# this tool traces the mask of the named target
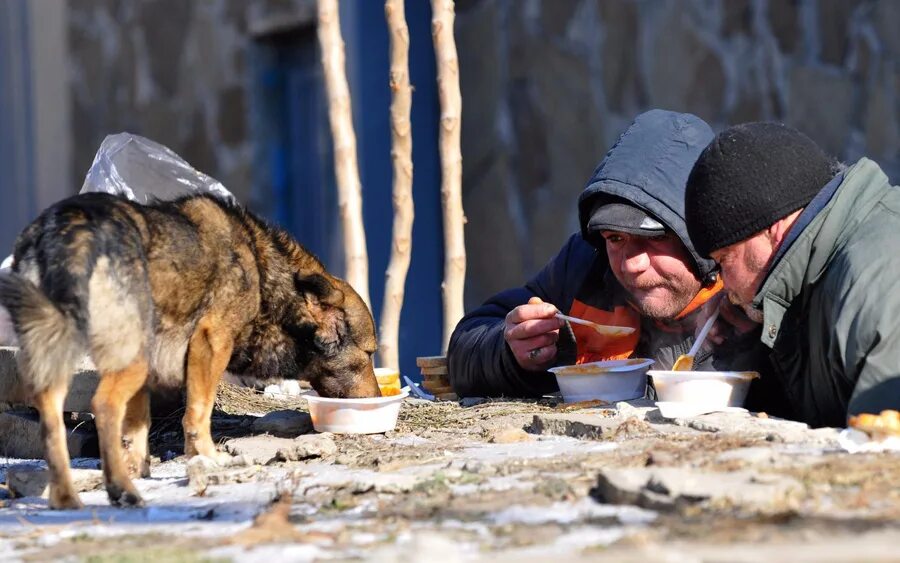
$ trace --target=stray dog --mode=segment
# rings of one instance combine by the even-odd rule
[[[0,302],[9,312],[20,344],[19,373],[40,413],[46,457],[50,472],[50,507],[77,508],[82,506],[71,481],[62,409],[75,360],[89,352],[101,378],[91,404],[96,419],[105,485],[112,505],[137,506],[143,502],[128,474],[148,476],[149,387],[185,386],[186,404],[183,422],[186,455],[218,456],[210,434],[210,419],[218,383],[225,370],[259,378],[280,377],[308,379],[320,395],[345,398],[381,396],[371,364],[376,345],[374,322],[368,307],[347,283],[329,274],[315,257],[283,231],[270,226],[242,208],[205,194],[144,206],[109,194],[91,193],[68,198],[47,209],[18,236],[12,273],[0,276]]]

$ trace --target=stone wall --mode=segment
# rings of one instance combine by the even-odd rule
[[[577,230],[576,199],[590,175],[612,143],[638,112],[657,107],[696,113],[719,130],[733,123],[777,119],[801,129],[834,155],[851,162],[865,154],[879,162],[894,180],[900,180],[897,91],[900,86],[900,4],[891,0],[700,0],[696,1],[562,0],[459,0],[457,21],[463,101],[464,206],[469,222],[466,230],[469,265],[467,305],[471,307],[499,289],[521,284],[554,255],[568,235]]]
[[[868,0],[458,0],[456,28],[464,105],[463,123],[464,197],[468,256],[467,307],[472,307],[499,289],[519,284],[544,264],[576,228],[575,198],[604,153],[636,113],[655,107],[694,112],[718,129],[732,123],[773,118],[800,128],[833,153],[850,162],[864,154],[880,162],[895,179],[900,169],[897,90],[900,83],[900,2]],[[218,178],[243,200],[249,192],[252,165],[246,56],[253,35],[311,21],[315,7],[310,0],[259,0],[152,1],[82,0],[69,2],[70,67],[75,191],[104,135],[128,129],[167,144],[196,167]]]
[[[252,156],[249,101],[250,85],[246,66],[249,47],[255,35],[314,21],[314,0],[212,0],[196,1],[174,0],[144,0],[137,2],[113,0],[78,0],[69,2],[69,34],[73,145],[74,191],[78,188],[104,136],[124,130],[140,134],[169,146],[194,166],[220,180],[243,201],[250,192]]]

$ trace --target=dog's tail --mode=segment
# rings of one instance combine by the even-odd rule
[[[28,387],[37,392],[59,384],[73,372],[73,368],[83,349],[74,318],[70,318],[45,295],[43,291],[24,277],[14,273],[0,274],[0,304],[8,310],[21,348],[19,356],[20,376]]]

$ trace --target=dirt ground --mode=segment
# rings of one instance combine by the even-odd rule
[[[8,560],[122,561],[345,560],[545,560],[549,558],[639,560],[900,560],[900,455],[896,452],[850,454],[840,449],[832,433],[774,421],[760,421],[751,415],[705,416],[693,421],[660,419],[651,405],[563,405],[553,401],[494,401],[468,406],[406,400],[396,430],[385,435],[305,435],[283,443],[305,443],[305,459],[283,462],[278,455],[239,467],[209,469],[209,484],[200,494],[180,452],[178,429],[155,428],[153,477],[137,481],[148,507],[131,511],[109,508],[102,489],[82,493],[86,510],[64,513],[49,511],[43,498],[6,499],[0,513],[0,550]],[[223,447],[262,447],[278,442],[279,438],[252,436],[253,417],[218,414],[214,432]],[[716,492],[716,482],[747,475],[744,492]],[[644,472],[651,478],[634,486],[625,481]],[[97,467],[97,460],[78,460],[81,467]],[[0,465],[3,472],[20,461]],[[765,432],[753,430],[765,422]]]

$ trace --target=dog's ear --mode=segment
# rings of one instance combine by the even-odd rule
[[[313,339],[316,347],[326,354],[337,354],[348,335],[348,328],[347,321],[343,306],[344,298],[344,293],[321,274],[315,274],[304,276],[297,274],[295,278],[295,283],[298,293],[303,296],[307,311],[316,326],[315,334]]]
[[[312,296],[322,303],[332,306],[341,306],[344,301],[344,293],[330,280],[325,276],[319,273],[304,275],[296,273],[294,277],[295,287],[298,293]]]

